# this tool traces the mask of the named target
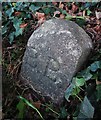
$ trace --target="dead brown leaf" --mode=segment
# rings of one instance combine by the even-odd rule
[[[53,5],[57,5],[57,2],[53,1],[52,3]]]
[[[20,12],[15,12],[14,15],[16,16],[18,16],[22,13]]]
[[[40,101],[36,101],[38,102],[33,102],[33,104],[36,108],[40,109],[41,103]]]
[[[68,13],[69,9],[68,6],[65,6],[65,9]]]
[[[36,12],[35,16],[36,16],[38,20],[38,24],[40,24],[45,23],[43,22],[47,19],[46,18],[44,13]]]
[[[63,9],[64,6],[65,5],[60,2],[59,4],[59,8],[62,9]]]
[[[10,64],[9,64],[7,68],[8,73],[12,73],[10,72],[14,69],[14,65]]]
[[[76,14],[79,16],[83,16],[83,12],[80,12]]]
[[[22,23],[20,26],[20,28],[24,28],[29,24],[25,23]]]
[[[60,12],[61,11],[55,11],[54,13],[54,17],[58,14],[59,16]]]
[[[101,12],[99,12],[95,11],[96,18],[99,19],[101,18]]]
[[[46,18],[41,18],[38,22],[39,25],[45,22]]]
[[[60,18],[63,19],[65,18],[65,15],[61,14],[60,13]]]
[[[73,3],[72,6],[72,11],[73,13],[77,12],[78,8],[78,6]]]
[[[96,80],[96,85],[97,85],[101,84],[101,81]]]
[[[97,33],[101,33],[101,26],[100,25],[96,25],[94,28],[94,29]]]
[[[45,18],[45,14],[44,13],[36,12],[35,16],[36,16],[39,21],[41,18]]]

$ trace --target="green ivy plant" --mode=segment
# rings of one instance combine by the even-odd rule
[[[90,102],[87,96],[87,92],[84,97],[85,98],[81,98],[79,95],[80,92],[83,91],[84,91],[82,87],[88,88],[86,87],[88,87],[87,84],[89,80],[93,80],[94,79],[96,83],[96,80],[99,80],[97,81],[101,80],[101,78],[99,78],[99,73],[100,75],[99,70],[101,73],[101,61],[99,60],[100,61],[96,61],[89,66],[84,70],[77,74],[77,76],[72,79],[72,83],[70,85],[67,89],[65,93],[65,98],[68,102],[71,95],[73,98],[74,96],[78,98],[80,100],[81,104],[80,106],[78,116],[77,114],[76,119],[78,118],[82,118],[83,120],[87,118],[93,118],[94,112],[94,108]],[[96,101],[97,101],[101,100],[101,84],[96,84]]]
[[[34,15],[36,11],[43,13],[46,15],[50,15],[48,16],[53,17],[54,13],[56,10],[65,15],[66,15],[65,19],[68,20],[72,20],[77,21],[75,22],[81,26],[83,26],[85,23],[85,18],[81,16],[76,16],[76,17],[69,15],[66,11],[66,10],[61,9],[53,5],[52,2],[3,2],[2,5],[2,32],[3,38],[5,38],[9,40],[10,44],[12,44],[13,40],[17,37],[23,34],[25,28],[26,31],[27,27],[23,28],[20,27],[21,24],[24,23],[28,22],[29,20],[33,20],[33,22],[35,22],[32,16],[33,16],[33,13]],[[87,14],[89,15],[91,12],[88,8],[93,5],[90,3],[85,3],[83,8],[81,9],[87,9]],[[71,4],[70,2],[69,4]],[[94,5],[96,5],[95,3]]]
[[[18,104],[17,103],[17,108],[19,111],[18,118],[23,119],[24,114],[25,104],[27,105],[36,111],[39,115],[42,120],[44,120],[43,116],[41,114],[38,109],[31,104],[28,100],[21,96],[19,96],[20,100]]]
[[[84,70],[80,72],[73,78],[72,82],[65,92],[65,97],[67,101],[70,101],[70,97],[74,98],[72,99],[78,98],[78,99],[80,102],[80,107],[78,104],[77,107],[78,110],[74,112],[73,116],[74,120],[81,118],[84,119],[89,118],[93,118],[94,114],[94,107],[93,107],[88,94],[92,94],[92,91],[90,87],[89,88],[89,83],[93,81],[93,80],[95,81],[96,89],[94,92],[96,93],[96,101],[100,101],[101,99],[101,84],[96,83],[96,81],[97,81],[101,82],[101,60],[99,60],[97,59],[101,57],[101,49],[96,58],[96,61],[94,57],[94,62]],[[27,2],[11,2],[7,1],[9,2],[3,2],[2,5],[2,32],[3,38],[5,38],[9,40],[9,41],[11,45],[15,38],[23,34],[24,30],[25,29],[20,27],[20,26],[22,23],[26,23],[27,21],[32,19],[34,21],[32,17],[32,16],[36,11],[45,13],[47,15],[53,16],[55,10],[56,12],[57,8],[53,6],[51,2],[48,3],[44,2],[35,2],[31,3]],[[20,100],[17,106],[17,108],[19,111],[18,117],[22,119],[24,115],[25,105],[27,105],[36,111],[39,115],[42,120],[43,118],[40,112],[28,101],[24,98],[20,96]],[[85,18],[80,16],[72,17],[74,16],[69,15],[66,11],[62,9],[58,9],[61,13],[66,15],[65,19],[68,20],[75,20],[78,25],[83,26],[85,23]],[[83,10],[86,9],[87,13],[87,15],[89,15],[91,14],[90,7],[96,6],[99,4],[97,3],[92,3],[88,2],[84,4],[85,5],[79,8]],[[64,118],[69,115],[68,114],[64,106],[61,110],[61,113],[60,118]],[[48,107],[49,111],[50,110],[59,116],[59,114],[54,111],[50,108]],[[85,93],[84,94],[84,96],[80,96],[81,92]],[[71,5],[70,1],[68,4]],[[19,13],[17,16],[16,13]],[[0,15],[1,17],[1,12]]]
[[[31,21],[31,18],[34,22],[32,15],[35,14],[36,11],[43,12],[47,15],[48,14],[52,15],[51,14],[56,10],[52,4],[53,3],[47,3],[46,5],[46,2],[36,2],[32,3],[26,2],[6,2],[2,3],[3,8],[2,12],[3,10],[2,15],[2,31],[3,39],[5,36],[6,40],[8,37],[10,44],[13,42],[14,38],[15,38],[23,34],[24,28],[22,28],[19,26],[23,23],[25,23],[30,19]],[[26,27],[25,29],[27,29]]]

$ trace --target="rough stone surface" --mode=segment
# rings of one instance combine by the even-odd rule
[[[68,85],[71,81],[72,78],[75,74],[80,68],[83,64],[87,57],[89,55],[92,48],[92,41],[82,28],[81,28],[75,23],[71,21],[67,21],[58,19],[52,19],[47,21],[35,31],[34,32],[31,36],[28,42],[23,61],[21,72],[21,77],[29,82],[33,82],[30,84],[32,84],[35,90],[43,95],[48,96],[52,99],[52,102],[57,103],[61,102],[62,101],[64,97],[64,93]]]

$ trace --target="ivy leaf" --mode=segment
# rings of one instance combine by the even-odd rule
[[[72,93],[73,89],[75,86],[72,82],[65,92],[65,98],[68,102],[69,100],[69,98]]]
[[[5,26],[2,28],[2,34],[5,34],[6,33],[8,28]]]
[[[2,20],[2,14],[0,10],[0,20]]]
[[[20,29],[20,25],[22,22],[22,18],[18,19],[16,16],[13,20],[13,25],[16,30],[18,30],[19,27]]]
[[[52,6],[50,13],[52,15],[54,15],[54,12],[57,10],[53,7]]]
[[[10,17],[14,11],[14,8],[10,7],[12,8],[10,8],[6,11],[6,15]]]
[[[90,7],[92,3],[88,2],[84,4],[84,8],[89,8]]]
[[[36,6],[33,4],[28,8],[32,11],[36,11],[40,9],[40,7],[38,6]]]
[[[72,120],[77,120],[77,117],[79,113],[80,108],[80,104],[78,104],[74,113],[73,114],[73,118],[76,118],[74,119]]]
[[[91,79],[93,75],[90,73],[90,67],[88,67],[88,68],[84,70],[79,74],[87,81]]]
[[[14,38],[15,32],[13,32],[9,34],[10,44],[13,42]]]
[[[46,2],[36,2],[35,5],[38,6],[43,7],[41,6],[46,6]]]
[[[80,88],[79,87],[75,87],[72,92],[72,96],[73,94],[74,96],[78,94],[79,94],[80,90]]]
[[[101,100],[101,84],[99,84],[96,86],[97,94],[97,101]]]
[[[95,84],[90,84],[86,87],[85,92],[87,96],[88,98],[89,96],[89,100],[94,94],[95,90]]]
[[[19,2],[16,2],[16,5],[15,3],[14,8],[18,11],[22,11],[26,8],[26,4],[28,3]]]
[[[19,111],[18,118],[23,119],[24,116],[25,104],[23,100],[19,100],[21,101],[17,104],[17,108]]]
[[[62,10],[61,8],[62,15],[63,14],[68,16],[68,14],[66,10]]]
[[[69,14],[67,14],[65,18],[66,20],[70,20],[74,17]]]
[[[22,35],[23,31],[23,28],[20,28],[20,26],[22,22],[22,18],[18,19],[16,16],[13,20],[13,25],[16,31],[15,30],[15,35],[16,37],[20,35]]]
[[[85,79],[83,78],[77,78],[76,76],[75,80],[75,84],[77,87],[82,86],[84,85],[85,81]]]
[[[62,107],[61,109],[60,107],[60,118],[65,118],[68,114],[65,108],[66,107]]]
[[[92,12],[88,9],[87,10],[87,15],[89,16]]]
[[[100,61],[95,61],[97,62],[92,63],[90,67],[90,70],[93,72],[98,71],[96,70],[100,68],[100,63],[101,65]]]
[[[83,17],[79,18],[80,17],[76,17],[76,22],[79,26],[83,27],[83,24],[84,26],[86,22],[84,18],[83,20]]]
[[[43,9],[42,9],[45,14],[48,15],[50,12],[51,11],[50,8],[45,8]]]
[[[84,120],[89,118],[93,118],[94,112],[94,108],[91,104],[86,96],[85,97],[82,103],[81,104],[80,108],[80,112],[78,116],[78,119],[80,119]]]
[[[10,21],[8,21],[2,28],[2,34],[5,34],[7,32],[8,26],[10,23]]]
[[[23,28],[20,28],[16,29],[15,35],[16,37],[20,35],[22,35],[23,31]]]
[[[18,97],[26,103],[26,104],[37,112],[41,118],[42,119],[44,120],[41,114],[37,108],[33,106],[30,102],[21,96]]]

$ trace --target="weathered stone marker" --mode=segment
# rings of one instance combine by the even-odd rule
[[[52,100],[52,102],[57,103],[61,102],[63,100],[65,91],[72,78],[75,74],[80,68],[89,55],[92,48],[92,41],[82,28],[81,28],[75,23],[71,21],[67,21],[58,19],[52,19],[47,21],[35,31],[34,32],[31,36],[28,42],[23,61],[21,72],[21,77],[29,82],[33,82],[30,84],[32,84],[36,91],[40,92],[42,95],[49,96]]]

